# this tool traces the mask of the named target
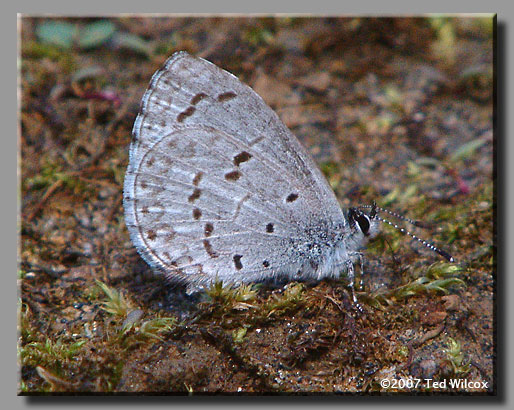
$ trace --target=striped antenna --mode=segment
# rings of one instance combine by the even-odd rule
[[[393,227],[402,233],[409,236],[428,248],[442,256],[450,262],[455,262],[454,258],[446,252],[438,248],[434,245],[420,238],[403,228],[398,226],[398,225],[380,217],[379,215],[375,216],[376,219]]]
[[[421,221],[416,221],[404,216],[397,213],[384,208],[382,208],[373,203],[373,205],[362,205],[357,207],[360,208],[373,208],[382,212],[384,212],[396,218],[407,222],[413,225],[414,226],[422,228],[427,228],[427,224],[426,224]]]
[[[409,236],[417,241],[426,247],[437,253],[446,259],[450,262],[455,262],[454,258],[448,253],[440,249],[431,243],[426,241],[422,239],[396,224],[389,221],[375,214],[377,210],[379,210],[399,219],[408,222],[414,226],[421,227],[426,226],[422,223],[403,216],[394,212],[388,210],[377,206],[375,202],[371,205],[365,205],[357,207],[359,208],[370,208],[371,210],[372,217],[378,220],[391,226],[402,233]]]

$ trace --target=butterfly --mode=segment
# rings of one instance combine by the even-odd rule
[[[125,220],[132,240],[140,254],[149,265],[169,279],[187,284],[190,291],[198,290],[215,280],[234,285],[265,280],[316,280],[339,277],[345,271],[353,287],[354,265],[362,262],[362,250],[368,239],[375,236],[383,219],[378,216],[379,207],[341,209],[333,191],[311,157],[297,139],[259,95],[235,76],[207,61],[184,52],[176,52],[154,75],[144,96],[134,126],[124,187]]]

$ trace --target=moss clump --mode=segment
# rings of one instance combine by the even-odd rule
[[[471,365],[468,361],[464,359],[464,354],[462,351],[460,343],[452,338],[449,338],[448,341],[447,348],[443,350],[446,355],[446,358],[445,362],[449,364],[451,368],[452,372],[452,376],[456,378],[461,378],[466,376],[471,370]]]
[[[99,288],[104,292],[107,297],[106,301],[101,302],[103,310],[113,315],[122,317],[126,317],[128,313],[131,309],[129,302],[125,298],[122,293],[116,290],[109,287],[104,283],[97,280],[96,282]]]
[[[278,316],[293,312],[305,305],[306,302],[304,298],[304,286],[300,283],[294,283],[288,285],[284,292],[281,294],[273,294],[272,297],[262,308],[268,317],[273,316]]]
[[[222,281],[217,280],[209,287],[204,290],[208,299],[208,303],[212,311],[220,313],[226,313],[232,310],[245,310],[256,307],[248,302],[250,302],[256,299],[257,291],[253,285],[242,285],[236,288],[229,285],[224,285]]]
[[[383,310],[384,306],[393,304],[393,299],[400,300],[428,293],[438,293],[449,294],[451,286],[466,286],[466,283],[460,278],[453,276],[464,271],[464,269],[453,263],[437,262],[428,267],[423,275],[414,279],[408,283],[393,289],[387,289],[381,288],[371,294],[359,296],[362,301],[373,307]]]
[[[18,355],[22,366],[26,368],[35,368],[38,375],[47,383],[39,387],[41,392],[61,390],[69,390],[73,384],[65,379],[66,373],[66,369],[71,366],[76,357],[80,357],[83,345],[88,341],[84,339],[76,341],[70,341],[59,338],[55,341],[48,339],[43,342],[31,342],[19,348]],[[29,391],[26,385],[19,385],[21,391]]]

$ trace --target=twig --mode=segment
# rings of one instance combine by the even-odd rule
[[[446,325],[442,324],[440,326],[432,330],[427,332],[418,340],[412,343],[416,347],[420,346],[428,340],[429,340],[436,337],[444,330],[445,326]]]
[[[107,221],[112,221],[114,214],[118,209],[122,202],[123,196],[124,195],[118,195],[116,200],[115,202],[109,211],[109,212],[106,217]]]
[[[30,223],[32,220],[36,215],[43,207],[46,202],[53,193],[62,186],[63,182],[64,181],[60,179],[56,181],[47,189],[47,190],[39,202],[33,210],[25,219],[27,223]]]

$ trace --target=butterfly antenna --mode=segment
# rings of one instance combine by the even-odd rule
[[[422,228],[427,228],[427,224],[426,224],[421,221],[416,221],[392,211],[389,210],[378,206],[373,202],[373,204],[371,205],[362,205],[357,207],[360,208],[369,208],[381,211],[382,212],[386,213],[398,219],[402,220],[411,224],[414,226]]]
[[[377,215],[375,217],[376,219],[393,227],[397,230],[404,234],[409,236],[417,241],[426,247],[437,253],[446,259],[450,262],[455,262],[454,258],[446,252],[438,248],[434,245],[420,238],[403,228]]]

